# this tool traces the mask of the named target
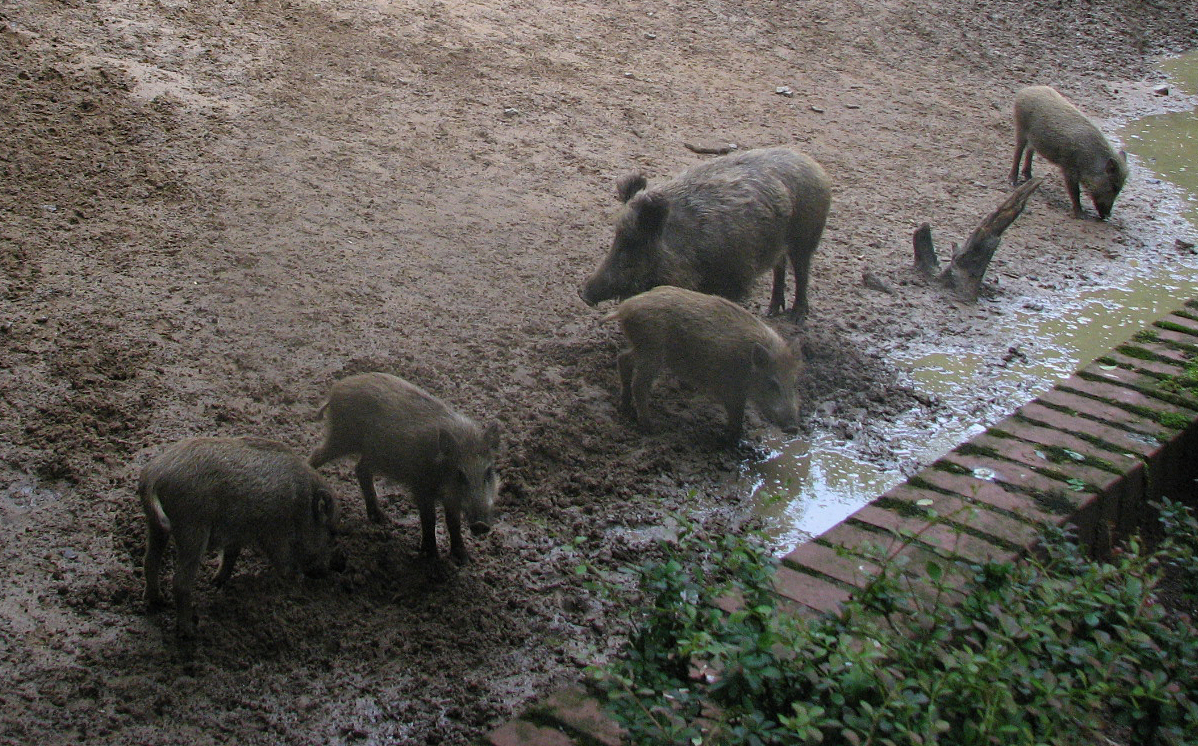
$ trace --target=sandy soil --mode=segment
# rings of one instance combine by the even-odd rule
[[[610,242],[614,178],[636,168],[661,178],[701,159],[682,143],[709,139],[751,147],[790,143],[823,163],[836,185],[832,217],[813,271],[811,318],[804,329],[777,324],[808,351],[803,427],[860,440],[890,468],[887,424],[912,409],[934,423],[943,405],[913,395],[889,360],[906,346],[944,339],[998,362],[1012,343],[990,332],[992,317],[1014,307],[1049,308],[1081,289],[1116,281],[1131,263],[1184,267],[1172,240],[1181,229],[1142,169],[1136,169],[1111,222],[1074,221],[1055,173],[1004,238],[986,299],[976,307],[949,302],[908,270],[911,229],[928,219],[942,245],[963,238],[1008,192],[1011,93],[1025,83],[1052,83],[1096,116],[1120,115],[1181,102],[1150,97],[1153,56],[1198,40],[1198,6],[1185,0],[1142,3],[868,0],[609,2],[579,0],[482,3],[397,0],[9,0],[0,7],[0,558],[0,743],[467,743],[619,645],[618,603],[589,591],[575,569],[584,560],[600,571],[648,556],[670,511],[687,512],[717,531],[743,521],[747,500],[736,475],[748,451],[722,451],[715,437],[721,413],[671,384],[658,389],[659,430],[640,434],[615,414],[617,334],[574,294]],[[164,443],[195,434],[252,434],[282,439],[306,453],[321,437],[313,415],[331,381],[366,369],[397,372],[504,430],[502,524],[472,543],[473,564],[433,573],[415,557],[419,521],[393,486],[387,528],[368,523],[348,463],[325,469],[343,499],[349,570],[333,578],[285,588],[252,556],[223,593],[200,583],[201,636],[191,657],[172,644],[171,615],[145,616],[140,596],[143,527],[132,489],[137,469]],[[866,268],[894,286],[894,295],[862,288]],[[769,293],[763,281],[750,306],[760,313]]]

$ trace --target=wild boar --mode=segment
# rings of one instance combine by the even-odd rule
[[[1128,172],[1126,156],[1123,151],[1116,151],[1096,126],[1056,90],[1047,86],[1031,86],[1018,91],[1015,101],[1015,153],[1010,175],[1012,186],[1018,183],[1020,157],[1026,152],[1022,173],[1023,180],[1031,179],[1033,154],[1037,153],[1060,168],[1072,205],[1074,218],[1081,218],[1084,213],[1080,202],[1079,185],[1084,186],[1101,218],[1105,219],[1110,215],[1114,202],[1125,182]]]
[[[321,412],[327,429],[324,443],[310,456],[309,464],[315,468],[344,455],[360,454],[355,471],[366,503],[368,515],[374,522],[384,522],[373,484],[376,472],[405,485],[417,502],[421,523],[421,553],[436,558],[436,502],[442,503],[453,558],[463,563],[468,559],[461,532],[462,513],[475,536],[489,532],[498,485],[495,459],[499,444],[498,428],[493,424],[483,429],[473,419],[452,410],[446,403],[399,377],[375,372],[351,376],[335,383]]]
[[[649,392],[654,381],[664,367],[721,401],[727,414],[726,437],[733,443],[741,438],[746,401],[752,400],[767,418],[788,431],[796,428],[798,410],[796,384],[801,361],[780,336],[751,313],[724,298],[663,285],[624,301],[603,320],[618,319],[629,346],[617,356],[622,387],[620,409],[643,425],[647,422]]]
[[[177,553],[173,589],[177,613],[176,628],[180,637],[192,637],[197,622],[192,597],[196,573],[209,548],[221,552],[220,565],[213,582],[219,587],[229,579],[240,550],[245,545],[256,545],[282,575],[293,580],[299,571],[319,576],[341,561],[333,547],[336,513],[333,495],[319,475],[288,447],[275,441],[252,437],[187,439],[171,445],[149,463],[141,473],[138,492],[147,523],[148,537],[144,561],[146,602],[151,609],[162,603],[159,584],[162,556],[169,537],[174,537]]]
[[[774,280],[769,310],[770,315],[783,311],[788,258],[796,279],[792,316],[801,321],[808,313],[807,290],[810,264],[824,228],[831,201],[830,182],[822,167],[808,156],[785,148],[768,148],[730,154],[692,167],[672,180],[649,189],[643,174],[625,176],[617,183],[617,193],[626,206],[617,220],[612,249],[578,293],[589,306],[611,298],[622,300],[660,285],[671,285],[742,301],[759,275],[772,268]]]

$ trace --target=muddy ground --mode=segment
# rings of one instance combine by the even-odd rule
[[[716,438],[721,413],[672,384],[659,387],[657,431],[638,433],[615,413],[617,334],[574,294],[609,245],[615,178],[634,168],[661,178],[701,159],[684,142],[796,146],[823,163],[835,184],[835,204],[814,270],[807,327],[776,324],[808,351],[803,428],[855,440],[886,468],[911,468],[892,456],[887,424],[912,409],[934,424],[944,405],[912,393],[891,361],[906,346],[944,339],[999,363],[1013,342],[990,331],[992,318],[1013,308],[1051,308],[1079,290],[1117,281],[1131,264],[1185,267],[1173,241],[1183,231],[1145,169],[1137,166],[1110,222],[1073,220],[1055,172],[1004,240],[982,303],[964,307],[921,283],[909,268],[911,229],[928,219],[944,249],[1004,198],[1011,146],[1010,97],[1021,84],[1051,83],[1102,118],[1182,103],[1150,96],[1154,57],[1198,41],[1198,7],[1187,0],[1142,3],[868,0],[484,3],[395,0],[9,0],[0,6],[0,661],[0,743],[467,743],[619,645],[619,603],[593,594],[574,570],[584,560],[601,571],[651,555],[657,526],[681,511],[720,531],[743,522],[748,502],[737,471],[754,449],[722,450]],[[389,486],[391,526],[369,524],[348,463],[325,468],[344,504],[349,570],[331,579],[284,587],[252,556],[223,593],[200,583],[201,636],[191,657],[172,644],[171,615],[145,616],[140,596],[143,531],[132,488],[137,469],[165,443],[195,434],[267,435],[309,452],[321,435],[313,415],[332,380],[366,369],[396,372],[504,429],[502,522],[489,536],[471,541],[473,564],[434,571],[415,558],[419,526],[409,502]],[[894,287],[890,295],[861,287],[866,268]],[[749,307],[762,312],[769,291],[763,281]],[[750,422],[750,445],[765,428]]]

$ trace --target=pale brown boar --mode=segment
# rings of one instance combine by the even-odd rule
[[[177,613],[176,630],[182,638],[194,635],[196,618],[192,597],[196,574],[208,550],[221,552],[220,566],[214,580],[219,587],[229,579],[242,546],[256,545],[282,575],[293,580],[300,571],[316,576],[342,561],[333,548],[336,514],[332,492],[310,466],[285,445],[265,439],[246,437],[242,438],[193,438],[170,445],[142,470],[138,491],[147,522],[148,538],[144,561],[146,602],[152,608],[162,603],[159,582],[162,556],[169,538],[173,536],[177,551],[173,590]]]
[[[648,415],[648,399],[652,385],[662,369],[668,369],[720,401],[727,414],[726,437],[733,443],[741,437],[746,403],[751,400],[769,420],[787,430],[795,430],[798,410],[796,384],[801,361],[781,337],[751,313],[724,298],[669,286],[661,286],[623,301],[605,320],[618,319],[629,346],[617,357],[621,383],[621,410],[644,425]]]
[[[1033,154],[1037,153],[1060,168],[1071,201],[1074,217],[1079,218],[1083,215],[1079,187],[1085,187],[1100,217],[1104,219],[1110,215],[1115,200],[1124,185],[1128,173],[1125,153],[1114,149],[1106,138],[1092,122],[1053,88],[1046,86],[1031,86],[1018,91],[1015,101],[1015,152],[1009,180],[1014,185],[1018,184],[1020,158],[1024,157],[1022,178],[1031,179]]]
[[[785,305],[786,271],[788,260],[794,272],[795,292],[791,315],[800,320],[808,313],[807,291],[811,261],[823,231],[831,201],[830,182],[822,167],[808,156],[786,148],[769,148],[736,153],[696,165],[669,181],[648,189],[644,175],[625,176],[617,184],[617,193],[626,206],[617,221],[612,247],[607,257],[580,289],[579,295],[589,306],[613,298],[622,300],[660,285],[671,285],[743,301],[758,276],[773,268],[774,278],[769,314],[781,313]]]
[[[490,529],[498,486],[495,458],[499,445],[498,429],[493,424],[484,429],[473,420],[452,410],[447,404],[405,380],[388,374],[375,372],[351,376],[335,383],[322,410],[326,427],[326,440],[311,456],[308,463],[315,468],[344,455],[360,454],[356,472],[370,518],[377,523],[385,520],[374,489],[374,475],[382,474],[406,486],[416,501],[421,521],[421,552],[434,558],[437,554],[435,531],[437,501],[442,504],[453,558],[465,563],[467,555],[460,528],[463,513],[472,532],[479,536]]]

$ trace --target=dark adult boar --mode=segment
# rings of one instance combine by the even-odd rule
[[[138,492],[147,521],[148,539],[144,561],[146,602],[151,608],[162,604],[159,583],[162,556],[169,537],[174,537],[177,551],[173,588],[177,613],[176,626],[179,636],[192,637],[197,622],[192,597],[196,574],[208,549],[221,551],[220,565],[214,581],[219,587],[229,579],[241,547],[255,544],[284,576],[293,579],[299,571],[315,575],[324,574],[340,559],[334,557],[333,540],[336,512],[332,493],[319,476],[300,457],[283,444],[259,438],[192,438],[171,445],[142,470]]]
[[[664,367],[721,401],[727,413],[726,437],[734,443],[742,436],[745,405],[750,399],[769,420],[789,431],[795,428],[797,420],[796,378],[801,364],[793,351],[778,334],[752,314],[727,299],[669,286],[660,286],[622,302],[605,320],[618,319],[630,346],[617,357],[622,386],[621,409],[643,425],[647,420],[649,395],[653,382]]]
[[[322,410],[326,427],[326,440],[311,456],[308,463],[315,468],[344,455],[361,454],[355,471],[372,521],[384,522],[373,484],[376,472],[407,486],[419,508],[422,532],[421,552],[437,557],[435,530],[437,501],[443,505],[452,557],[465,563],[467,555],[460,528],[463,512],[470,528],[477,536],[490,530],[498,484],[494,456],[499,447],[498,429],[493,424],[484,429],[473,420],[450,409],[444,402],[401,378],[378,372],[351,376],[335,383]]]
[[[692,167],[670,181],[646,190],[646,178],[639,174],[623,177],[616,188],[626,206],[617,221],[611,252],[580,290],[580,297],[591,306],[610,298],[625,299],[660,285],[670,285],[742,301],[759,275],[772,268],[775,276],[769,309],[770,315],[783,311],[788,258],[796,279],[792,316],[801,320],[808,312],[807,289],[811,261],[824,229],[831,198],[829,179],[820,165],[807,156],[785,148],[769,148],[728,155]]]
[[[1022,178],[1031,179],[1033,154],[1037,153],[1060,168],[1070,197],[1075,219],[1083,216],[1078,186],[1085,187],[1100,217],[1107,218],[1127,176],[1126,156],[1123,151],[1116,151],[1096,126],[1056,90],[1047,86],[1034,86],[1019,90],[1015,100],[1015,120],[1016,138],[1014,158],[1010,176],[1011,185],[1018,184],[1020,158],[1024,156]]]

